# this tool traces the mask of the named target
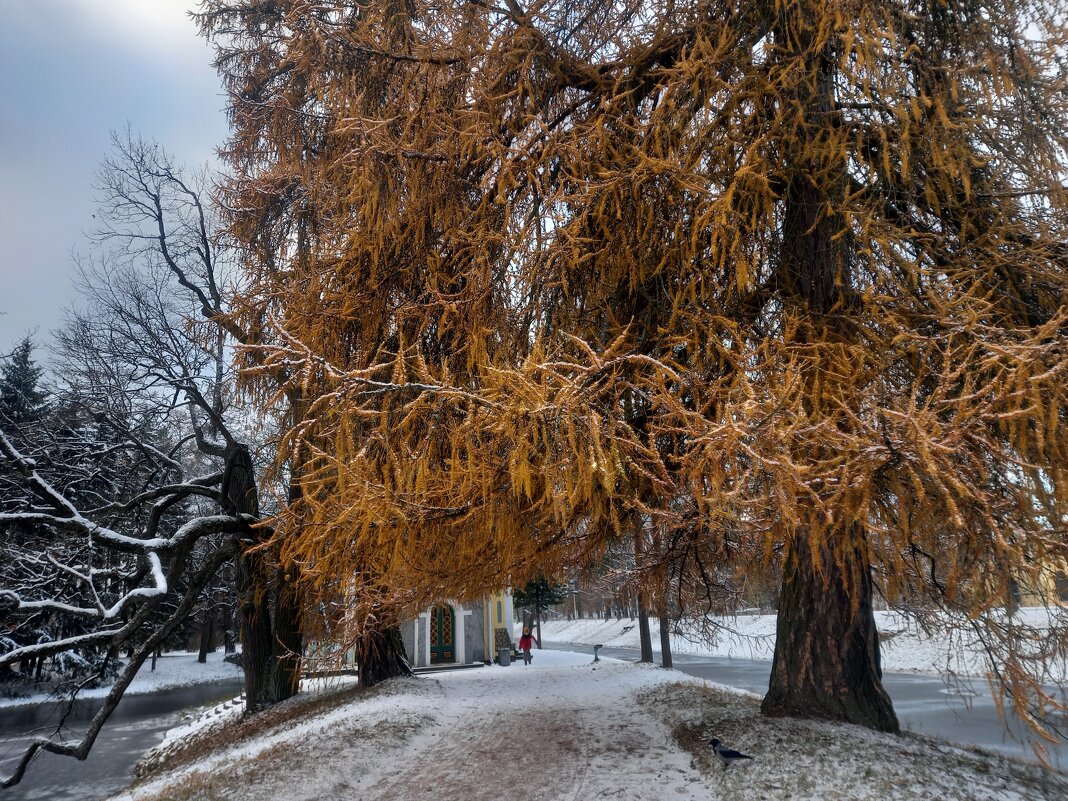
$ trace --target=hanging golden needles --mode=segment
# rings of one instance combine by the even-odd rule
[[[800,0],[734,3],[709,0],[382,3],[210,1],[199,21],[216,40],[235,131],[226,153],[235,175],[221,195],[246,251],[248,282],[240,312],[262,335],[243,355],[249,392],[268,393],[264,375],[285,378],[282,451],[300,491],[278,516],[282,559],[300,565],[309,587],[326,594],[354,575],[366,583],[365,606],[405,613],[444,595],[461,598],[564,565],[593,565],[613,543],[641,539],[634,584],[685,609],[701,605],[723,575],[782,569],[779,639],[799,656],[778,654],[766,710],[834,716],[892,730],[898,725],[879,685],[872,596],[988,625],[982,643],[1000,652],[998,679],[1041,712],[1054,703],[1024,667],[1032,657],[1065,658],[1063,615],[1033,640],[998,616],[1014,584],[1042,589],[1045,573],[1066,569],[1066,465],[1066,109],[1064,8],[1047,2]],[[838,698],[848,674],[856,696]],[[849,653],[835,665],[824,652]]]

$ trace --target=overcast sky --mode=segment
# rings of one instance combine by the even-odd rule
[[[35,340],[45,345],[62,319],[63,309],[75,302],[71,253],[88,251],[83,232],[90,229],[96,204],[92,187],[94,169],[108,152],[110,131],[130,124],[134,131],[160,142],[180,162],[192,165],[209,161],[226,136],[225,101],[211,62],[212,54],[186,15],[197,0],[0,0],[0,313],[0,354],[6,353],[17,340],[36,329]],[[37,361],[48,361],[43,351]]]

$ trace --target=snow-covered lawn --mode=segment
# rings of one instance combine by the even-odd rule
[[[257,801],[263,798],[416,801],[420,799],[467,801],[591,799],[708,801],[782,799],[919,799],[1012,801],[1068,798],[1068,779],[1037,767],[955,747],[913,735],[894,737],[846,725],[761,718],[756,697],[652,667],[605,660],[593,665],[588,655],[541,650],[531,666],[487,667],[388,682],[364,693],[351,687],[292,700],[261,716],[204,730],[185,754],[172,752],[170,772],[158,773],[117,797],[127,801],[206,799]],[[705,745],[712,735],[755,756],[755,761],[723,771]]]
[[[224,654],[220,651],[208,655],[206,664],[197,663],[198,653],[164,653],[157,661],[156,671],[152,671],[150,661],[146,661],[127,690],[127,694],[144,694],[172,688],[230,680],[241,680],[243,675],[241,668],[223,660]],[[54,699],[45,693],[12,699],[0,699],[0,707],[43,702]],[[77,697],[82,698],[105,697],[111,688],[104,686],[80,691]]]
[[[875,613],[881,639],[882,665],[884,670],[903,672],[936,673],[982,676],[990,670],[977,639],[965,631],[949,638],[944,634],[928,637],[915,622],[896,613],[880,611]],[[775,640],[776,619],[774,615],[740,615],[715,619],[720,627],[718,640],[711,644],[692,637],[672,635],[672,649],[676,653],[762,660],[772,660]],[[628,618],[603,620],[582,618],[573,621],[551,620],[542,622],[542,636],[545,642],[595,644],[609,646],[639,648],[637,621]],[[1047,609],[1020,609],[1014,617],[1015,621],[1040,628],[1049,624]],[[1068,681],[1068,663],[1062,660],[1054,669],[1053,681]],[[657,620],[650,619],[653,647],[659,650],[659,629]]]

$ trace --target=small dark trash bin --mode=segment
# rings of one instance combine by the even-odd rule
[[[501,666],[510,666],[510,648],[506,647],[498,648],[498,661]]]

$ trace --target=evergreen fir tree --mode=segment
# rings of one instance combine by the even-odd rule
[[[32,360],[33,342],[27,335],[16,347],[11,355],[0,367],[0,427],[11,436],[19,438],[19,434],[27,425],[41,421],[44,415],[47,395],[39,386],[43,370]]]
[[[568,586],[551,581],[544,576],[539,576],[538,578],[530,581],[522,588],[515,589],[513,593],[513,604],[518,609],[529,609],[539,617],[541,613],[552,607],[563,603],[568,597]]]
[[[566,601],[568,594],[568,588],[564,585],[549,580],[543,574],[537,578],[531,580],[522,588],[513,590],[513,602],[517,609],[526,610],[536,627],[536,633],[539,650],[541,647],[541,624],[543,613],[550,608]],[[524,621],[529,618],[524,614]]]

